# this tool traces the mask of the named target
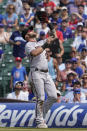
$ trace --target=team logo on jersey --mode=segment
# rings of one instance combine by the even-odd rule
[[[16,71],[15,74],[15,78],[19,78],[20,76],[20,72]]]

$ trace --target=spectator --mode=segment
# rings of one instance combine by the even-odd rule
[[[78,62],[77,58],[73,58],[71,59],[72,65],[72,70],[76,72],[77,73],[79,78],[81,78],[83,74],[83,69],[82,68],[78,66]]]
[[[87,69],[87,48],[83,48],[81,52],[81,62]]]
[[[82,77],[82,86],[81,90],[86,96],[86,101],[87,99],[87,73],[84,73]]]
[[[63,36],[61,31],[57,30],[57,23],[53,23],[52,27],[53,26],[52,28],[54,29],[51,29],[51,30],[48,35],[50,35],[52,37],[56,36],[56,39],[52,42],[55,44],[52,44],[52,46],[50,48],[52,52],[52,57],[54,57],[59,56],[59,57],[63,55],[64,53],[64,48],[62,42],[63,44]]]
[[[62,7],[61,10],[61,19],[64,20],[68,19],[68,11],[67,7]]]
[[[75,3],[78,7],[80,5],[84,5],[85,0],[75,0]]]
[[[85,100],[81,101],[81,89],[74,89],[73,94],[74,95],[73,102],[76,103],[86,103],[87,101]]]
[[[70,54],[70,58],[75,58],[77,54],[77,52],[73,50],[71,50]]]
[[[67,4],[68,10],[70,15],[73,13],[78,13],[78,2],[77,4],[76,0],[69,0],[68,6]]]
[[[54,11],[49,7],[47,7],[46,6],[45,11],[47,14],[48,19],[50,19],[50,18],[52,15]]]
[[[67,80],[64,82],[62,88],[61,86],[63,93],[65,90],[66,94],[68,90],[68,92],[72,90],[73,84],[73,80],[76,79],[77,75],[75,72],[71,71],[71,72],[67,74]]]
[[[20,22],[25,22],[26,24],[33,25],[34,23],[33,22],[34,18],[34,14],[32,13],[30,13],[30,7],[27,3],[24,7],[24,9],[25,13],[20,16]]]
[[[41,30],[42,31],[44,31],[46,35],[50,32],[50,28],[47,26],[47,22],[45,21],[41,22],[42,27]]]
[[[76,32],[76,37],[83,35],[82,34],[83,27],[83,23],[81,22],[80,21],[77,25]]]
[[[66,60],[65,63],[65,69],[64,70],[60,72],[61,81],[64,82],[67,80],[67,74],[72,71],[71,68],[72,64],[71,66],[71,61],[70,60]]]
[[[22,81],[27,80],[27,75],[25,67],[22,66],[22,59],[20,57],[16,57],[15,61],[16,65],[16,66],[13,67],[11,75],[11,80],[10,87],[12,90],[14,86],[16,81],[20,81],[24,82]]]
[[[72,31],[68,25],[68,20],[63,20],[61,24],[61,27],[59,29],[63,34],[64,41],[66,41],[68,39],[72,38],[73,34],[72,36]]]
[[[83,27],[82,34],[81,36],[75,38],[75,39],[72,45],[70,46],[72,46],[72,50],[76,51],[81,52],[82,48],[86,46],[87,45],[86,41],[87,37],[87,27]]]
[[[19,15],[21,14],[22,5],[22,1],[20,0],[8,0],[7,5],[12,4],[14,5],[16,10],[16,14]]]
[[[14,92],[8,94],[7,97],[9,99],[13,99],[25,101],[28,101],[27,97],[25,97],[25,95],[22,90],[23,86],[23,82],[19,81],[18,80],[15,84],[14,88]]]
[[[59,76],[59,72],[56,59],[51,57],[52,52],[51,51],[48,47],[46,50],[46,54],[48,62],[48,67],[49,73],[55,83],[56,86],[58,86]]]
[[[75,30],[77,26],[78,21],[77,17],[75,13],[72,13],[70,18],[69,25],[72,30]]]
[[[25,27],[25,23],[21,22],[19,24],[19,30],[13,32],[10,38],[10,39],[9,43],[13,45],[13,56],[15,57],[19,57],[24,58],[26,56],[25,53],[25,48],[26,42],[22,36],[22,32],[23,32]]]
[[[61,45],[62,44],[64,40],[63,38],[63,34],[59,29],[58,31],[58,27],[57,22],[54,22],[52,23],[54,28],[56,32],[57,37],[60,41]],[[64,53],[64,52],[63,51],[63,53]]]
[[[43,31],[41,31],[39,36],[38,41],[43,40],[47,39],[46,38],[45,32]]]
[[[78,12],[82,18],[83,23],[87,18],[87,15],[84,14],[84,4],[83,6],[82,4],[78,6]]]
[[[3,44],[7,44],[9,42],[10,34],[6,32],[5,33],[4,26],[3,24],[0,24],[0,43]]]
[[[87,71],[86,70],[86,67],[85,66],[83,62],[82,64],[81,57],[78,55],[76,56],[77,60],[78,66],[82,68],[83,72]]]
[[[25,98],[23,99],[28,101],[29,97],[29,91],[28,90],[29,86],[28,81],[24,80],[23,83],[22,92],[24,97]]]
[[[22,88],[23,84],[22,82],[18,81],[16,82],[15,83],[14,88],[14,92],[8,94],[7,97],[8,99],[12,99],[21,100],[23,99],[23,95],[21,93]]]
[[[58,26],[59,24],[59,27],[62,21],[62,19],[60,17],[60,10],[58,10],[53,12],[51,17],[49,18],[52,23],[55,23],[53,22],[57,23]]]
[[[13,4],[9,4],[6,9],[6,15],[5,13],[3,21],[4,25],[6,25],[10,24],[14,27],[16,27],[18,23],[18,17],[16,13],[15,12],[15,6]]]
[[[46,7],[50,7],[52,10],[56,10],[56,6],[55,3],[49,0],[44,0],[43,6],[46,8]]]
[[[29,3],[25,0],[22,0],[22,7],[21,14],[24,14],[25,11],[24,10],[25,6]]]
[[[86,102],[86,98],[84,93],[82,92],[81,91],[81,83],[77,80],[76,80],[73,85],[73,90],[66,94],[65,98],[66,100],[66,102],[71,103],[82,103]],[[78,94],[79,94],[79,95],[78,96]]]

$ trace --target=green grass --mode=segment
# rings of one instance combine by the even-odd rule
[[[0,131],[75,131],[73,130],[78,131],[87,131],[87,129],[85,128],[52,128],[44,129],[30,128],[0,128]]]

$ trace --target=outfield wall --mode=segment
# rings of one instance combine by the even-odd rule
[[[46,122],[48,126],[48,127],[55,128],[61,128],[65,127],[70,128],[76,127],[77,128],[86,128],[87,126],[87,104],[59,104],[55,103],[49,111],[46,116]],[[35,103],[0,103],[0,127],[35,127]]]

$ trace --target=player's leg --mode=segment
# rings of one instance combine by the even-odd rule
[[[38,128],[46,128],[47,127],[45,123],[44,124],[43,113],[43,106],[45,97],[44,88],[44,82],[42,78],[41,79],[40,74],[38,77],[38,71],[36,76],[36,73],[33,73],[33,82],[34,86],[35,90],[34,88],[37,100],[36,105],[36,123]]]
[[[45,116],[48,111],[51,107],[53,103],[55,103],[57,100],[57,96],[56,89],[55,85],[53,81],[49,75],[49,73],[45,82],[45,90],[48,96],[48,97],[45,103],[44,104],[44,119],[45,117]]]

